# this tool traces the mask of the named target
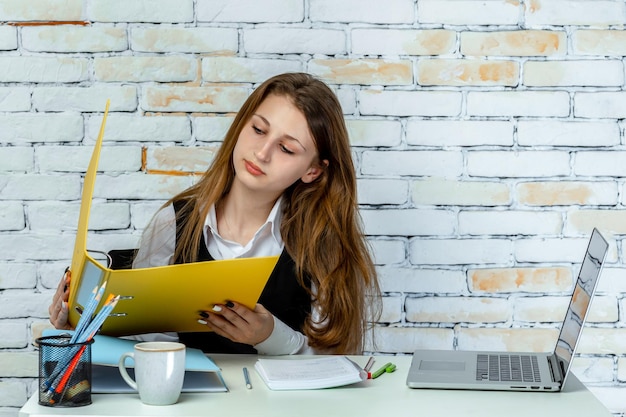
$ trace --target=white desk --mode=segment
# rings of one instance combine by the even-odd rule
[[[377,356],[374,370],[388,362],[397,364],[397,371],[357,385],[325,390],[293,391],[269,391],[254,370],[255,356],[229,355],[210,355],[221,368],[230,393],[183,394],[177,404],[170,406],[151,406],[143,405],[136,394],[106,394],[92,395],[92,405],[74,408],[52,408],[38,405],[38,394],[33,395],[20,411],[19,417],[78,416],[118,417],[153,416],[197,416],[260,417],[264,416],[281,417],[314,417],[350,416],[367,417],[402,416],[455,417],[473,416],[480,417],[555,417],[559,416],[578,417],[611,417],[611,413],[573,376],[567,381],[565,392],[555,393],[422,390],[406,388],[405,381],[411,358],[410,356],[391,357]],[[253,388],[246,389],[242,371],[243,365],[248,367]],[[366,363],[366,357],[352,357],[360,366]]]

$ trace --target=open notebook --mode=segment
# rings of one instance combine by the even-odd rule
[[[209,331],[208,327],[197,323],[198,311],[211,309],[214,304],[226,302],[232,300],[254,308],[277,261],[279,256],[209,261],[140,269],[112,270],[95,259],[88,253],[86,244],[89,218],[93,192],[109,106],[108,101],[100,130],[84,180],[79,219],[71,267],[71,279],[69,301],[69,323],[75,327],[94,288],[106,283],[106,294],[120,295],[120,299],[113,312],[104,323],[101,333],[112,335],[129,335],[156,332],[198,332]]]

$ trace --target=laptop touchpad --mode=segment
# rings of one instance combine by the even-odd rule
[[[465,371],[465,362],[443,361],[435,361],[424,360],[420,361],[419,370],[422,371]]]

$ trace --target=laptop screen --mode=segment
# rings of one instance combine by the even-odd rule
[[[566,375],[571,363],[572,358],[575,352],[575,347],[581,334],[593,295],[608,249],[608,243],[594,227],[594,229],[583,260],[570,303],[556,346],[556,352],[562,369],[563,375]]]

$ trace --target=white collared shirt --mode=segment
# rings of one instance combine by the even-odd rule
[[[278,199],[265,222],[257,231],[251,241],[244,245],[224,239],[218,233],[215,206],[211,207],[204,226],[204,236],[209,252],[214,259],[228,259],[278,255],[282,252],[284,245],[280,231],[280,223],[282,218],[281,203],[282,199]],[[133,268],[142,268],[168,265],[173,263],[176,240],[176,217],[174,207],[170,204],[157,212],[143,234],[141,243],[133,264]],[[305,335],[292,329],[280,320],[274,316],[274,327],[272,332],[266,340],[254,346],[260,354],[274,355],[297,354],[313,354],[317,353],[308,345],[308,340]],[[139,340],[160,340],[162,335],[165,340],[171,340],[173,333],[166,334],[153,334],[140,336]]]
[[[282,198],[277,200],[269,214],[265,222],[257,231],[251,240],[245,245],[224,239],[219,233],[217,225],[216,212],[215,205],[212,205],[205,221],[204,230],[204,237],[209,252],[214,259],[225,259],[274,256],[280,255],[284,247],[283,241],[280,232],[280,225],[282,217],[282,213],[280,209]]]

